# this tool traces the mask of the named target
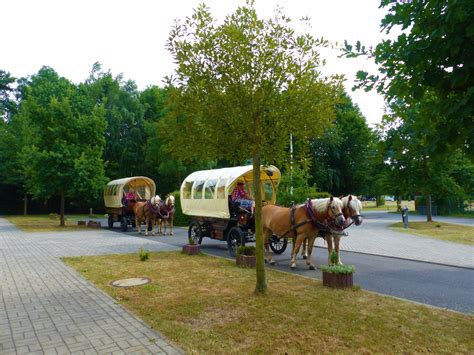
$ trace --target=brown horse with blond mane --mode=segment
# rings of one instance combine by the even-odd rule
[[[167,223],[169,224],[170,232],[170,236],[174,235],[173,234],[173,222],[175,210],[175,197],[171,194],[166,197],[165,201],[160,204],[161,218],[158,218],[158,226],[159,230],[158,234],[162,235],[166,235]],[[163,226],[163,231],[162,229]]]
[[[341,229],[345,229],[349,227],[353,224],[357,226],[363,222],[361,214],[362,210],[362,203],[358,200],[356,196],[349,195],[341,198],[343,205],[342,212],[345,219],[345,223]],[[333,240],[334,242],[334,247],[337,257],[337,263],[342,264],[340,257],[340,251],[339,247],[340,243],[340,239],[344,234],[343,232],[335,230],[330,230],[327,232],[320,232],[317,236],[324,238],[327,244],[328,252],[328,264],[330,264],[330,256],[333,249]],[[307,251],[314,246],[313,245],[307,246],[308,240],[302,243],[302,253],[303,259],[307,259],[308,257]]]
[[[293,237],[295,241],[292,249],[291,262],[291,269],[296,268],[296,257],[304,240],[308,239],[312,243],[320,230],[326,228],[324,223],[333,225],[337,227],[342,227],[345,220],[342,211],[342,201],[338,198],[329,197],[331,198],[308,200],[303,204],[289,208],[273,205],[267,205],[262,208],[262,218],[264,238],[265,256],[266,260],[271,264],[275,263],[269,251],[269,243],[270,239],[273,234],[281,238],[286,238]],[[310,270],[316,269],[311,262],[311,250],[308,250],[308,258],[306,262]]]
[[[142,221],[145,221],[146,227],[145,232],[145,236],[148,236],[148,232],[151,222],[151,228],[153,237],[155,234],[155,224],[157,216],[159,213],[159,207],[161,199],[159,195],[156,195],[148,201],[139,201],[134,205],[133,210],[135,217],[135,221],[138,234],[141,234],[141,225]]]

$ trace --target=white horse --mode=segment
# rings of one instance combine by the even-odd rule
[[[362,209],[362,205],[361,201],[357,199],[357,197],[352,195],[348,195],[341,199],[343,205],[342,210],[345,220],[343,228],[344,230],[353,224],[357,226],[361,224],[363,220],[361,215]],[[340,238],[345,234],[335,231],[334,233],[326,232],[324,237],[327,243],[328,247],[328,264],[330,264],[330,258],[331,252],[333,248],[333,239],[334,241],[334,247],[337,257],[337,264],[342,264],[340,257],[339,247],[340,243]],[[308,259],[308,252],[309,248],[313,249],[313,244],[307,247],[308,239],[303,243],[302,253],[303,259]],[[319,233],[318,236],[322,236]]]

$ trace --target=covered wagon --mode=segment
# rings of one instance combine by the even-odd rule
[[[197,171],[186,177],[180,188],[180,200],[183,213],[192,217],[188,232],[189,238],[200,244],[204,237],[226,241],[230,255],[234,256],[237,247],[248,242],[254,241],[255,231],[254,209],[242,206],[238,201],[233,201],[231,197],[237,182],[241,182],[245,185],[245,189],[252,198],[256,198],[253,188],[253,165]],[[273,165],[261,166],[260,170],[262,198],[263,204],[276,202],[276,193],[281,177],[280,170]]]
[[[156,189],[155,182],[150,178],[142,176],[134,176],[111,181],[104,187],[104,199],[105,209],[108,214],[108,227],[112,229],[114,222],[120,222],[121,231],[127,231],[129,225],[135,225],[135,217],[133,213],[133,207],[135,202],[149,200],[155,195]],[[132,199],[127,199],[127,194],[131,192],[132,190],[135,197]]]

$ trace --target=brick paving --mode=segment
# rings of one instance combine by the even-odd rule
[[[183,352],[118,304],[110,297],[85,280],[76,272],[64,264],[58,257],[65,256],[92,255],[136,252],[141,247],[151,250],[176,250],[176,247],[153,241],[102,230],[82,232],[69,232],[66,236],[55,233],[24,233],[18,230],[6,220],[0,219],[0,354],[175,354]]]

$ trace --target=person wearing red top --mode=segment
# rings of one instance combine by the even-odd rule
[[[242,182],[238,182],[233,192],[231,197],[232,199],[232,201],[234,201],[242,199],[250,199],[244,188],[244,183]]]
[[[253,205],[254,207],[254,202],[250,196],[245,190],[243,182],[239,181],[234,189],[231,196],[231,200],[234,202],[239,202],[240,204],[239,206],[244,209],[248,210],[249,212],[252,211]]]

